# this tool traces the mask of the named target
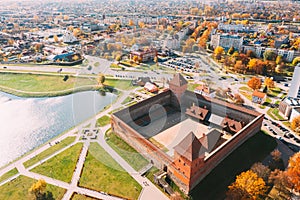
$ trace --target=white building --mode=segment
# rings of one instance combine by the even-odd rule
[[[292,120],[296,117],[300,116],[300,107],[292,109],[290,118],[290,122],[292,122]]]
[[[215,47],[220,46],[226,49],[228,49],[232,47],[234,47],[234,49],[240,50],[243,44],[243,37],[237,35],[221,34],[215,34],[211,36],[211,44],[213,48],[217,48]]]
[[[298,64],[295,68],[294,72],[293,77],[290,88],[288,95],[288,97],[296,98],[300,98],[300,64]]]

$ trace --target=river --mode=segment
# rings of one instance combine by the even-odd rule
[[[46,142],[74,126],[88,119],[96,114],[106,106],[112,103],[117,97],[117,95],[109,93],[102,97],[97,91],[87,91],[59,97],[39,98],[21,98],[6,93],[0,92],[0,167],[1,167],[40,145]]]

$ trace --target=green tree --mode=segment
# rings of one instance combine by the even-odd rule
[[[274,51],[268,50],[266,51],[265,51],[263,55],[264,59],[264,60],[275,61],[277,55]]]

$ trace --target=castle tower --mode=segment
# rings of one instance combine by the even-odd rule
[[[169,84],[169,88],[177,98],[177,100],[180,104],[180,100],[182,96],[182,94],[186,91],[188,84],[187,80],[179,73],[178,73],[174,75],[173,79],[170,80]]]

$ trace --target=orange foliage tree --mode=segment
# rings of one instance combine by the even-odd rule
[[[300,192],[300,152],[299,152],[297,153],[296,153],[290,158],[288,168],[286,172],[288,179],[291,184],[292,188],[297,192]]]
[[[294,117],[292,120],[291,124],[291,128],[295,131],[299,133],[300,131],[300,116],[296,116],[298,117]]]
[[[253,78],[249,80],[247,84],[251,89],[255,90],[260,89],[262,84],[260,79],[255,77],[253,77]]]
[[[229,189],[227,193],[227,199],[235,200],[242,199],[257,199],[262,196],[264,196],[266,191],[267,191],[267,187],[263,179],[259,177],[258,176],[258,175],[251,170],[246,171],[242,173],[236,177],[236,181],[233,183],[228,187]]]

